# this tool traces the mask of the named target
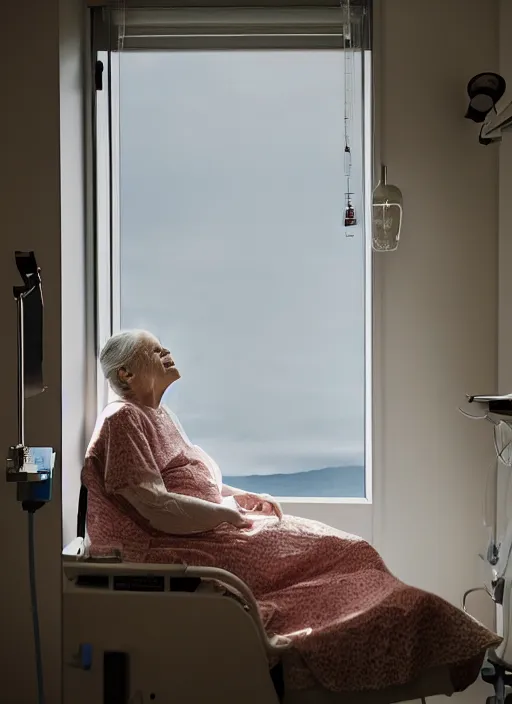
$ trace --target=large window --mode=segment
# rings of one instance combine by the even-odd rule
[[[250,490],[303,500],[363,499],[369,495],[368,379],[369,247],[366,231],[365,124],[369,107],[364,98],[364,53],[339,50],[294,49],[268,51],[125,51],[118,54],[118,67],[112,71],[119,124],[113,192],[119,216],[112,251],[113,295],[119,308],[114,327],[151,329],[171,350],[183,376],[166,394],[165,401],[178,415],[190,438],[218,460],[226,483]],[[345,225],[348,198],[355,211],[356,224]],[[347,139],[351,158],[349,183]]]

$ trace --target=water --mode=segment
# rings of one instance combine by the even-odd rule
[[[223,480],[225,484],[255,493],[266,493],[279,497],[338,498],[365,498],[365,472],[363,466],[350,466],[348,467],[332,467],[296,473],[239,476],[224,476]]]

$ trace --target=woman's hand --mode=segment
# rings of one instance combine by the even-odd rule
[[[264,504],[270,504],[272,510],[279,520],[281,520],[283,516],[283,512],[281,507],[278,501],[270,495],[266,494],[257,495],[263,500]]]
[[[253,528],[253,522],[249,517],[242,515],[242,513],[237,510],[229,508],[225,508],[224,518],[226,522],[231,524],[238,528],[242,529]]]
[[[243,514],[238,514],[237,522],[233,524],[236,527],[240,529],[249,529],[253,528],[255,522],[248,517],[241,515]]]
[[[282,510],[278,502],[272,497],[266,494],[259,494],[244,492],[233,496],[238,505],[244,510],[262,515],[273,516],[277,516],[280,521],[283,515]]]

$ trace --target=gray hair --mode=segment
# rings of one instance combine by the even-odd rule
[[[113,335],[105,344],[100,353],[99,360],[105,377],[114,392],[120,396],[125,396],[130,390],[129,385],[121,380],[119,376],[119,371],[124,367],[132,367],[137,366],[138,358],[145,338],[149,337],[151,334],[143,330],[129,330]]]

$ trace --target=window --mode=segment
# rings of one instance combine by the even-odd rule
[[[217,459],[227,484],[297,500],[369,499],[368,375],[370,342],[369,243],[365,226],[368,189],[365,174],[365,124],[369,107],[364,98],[365,53],[329,48],[193,50],[148,51],[120,51],[111,67],[110,110],[118,110],[119,140],[109,139],[113,155],[111,195],[114,206],[110,265],[104,249],[100,263],[110,270],[110,303],[115,302],[113,328],[146,328],[157,334],[172,351],[183,377],[169,389],[165,401],[179,416],[190,438]],[[345,227],[348,190],[358,223]],[[351,175],[347,185],[346,135],[350,139]]]

